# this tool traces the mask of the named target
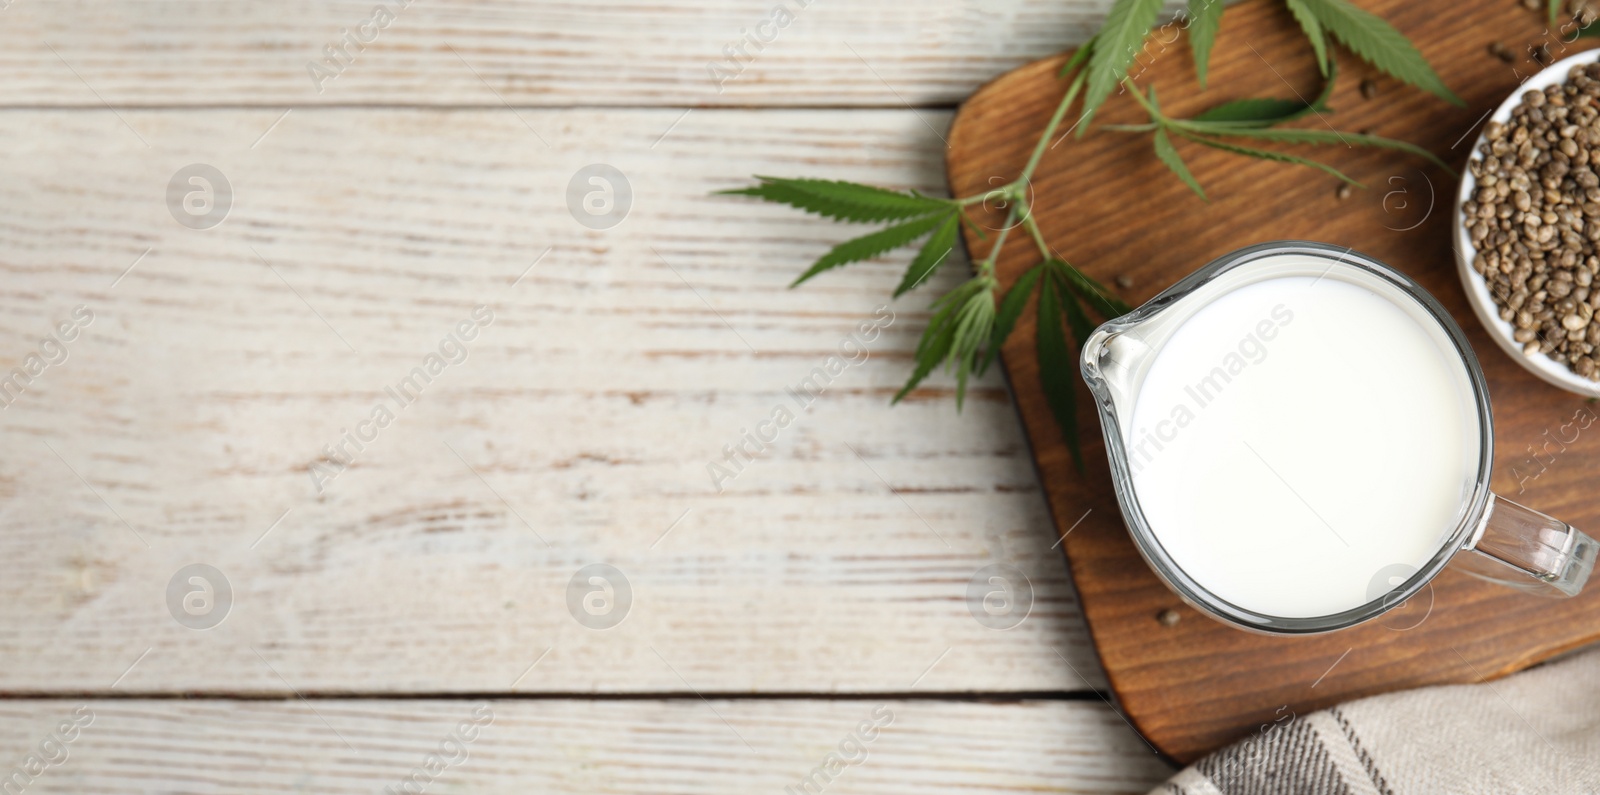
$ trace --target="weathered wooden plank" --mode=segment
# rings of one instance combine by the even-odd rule
[[[684,0],[514,3],[406,2],[295,2],[278,3],[145,2],[125,4],[6,2],[0,32],[0,70],[6,74],[0,104],[52,106],[418,104],[437,105],[783,105],[892,107],[954,104],[994,75],[1087,38],[1110,5],[1106,0],[1038,0],[901,2],[874,0],[846,4],[816,0],[688,2]]]
[[[105,700],[84,702],[61,700],[0,702],[0,746],[8,750],[0,775],[23,774],[28,793],[89,793],[428,792],[678,793],[825,792],[831,793],[1144,792],[1171,773],[1129,728],[1100,702],[957,703],[921,701],[689,701],[492,701],[450,700],[270,702]],[[31,776],[24,767],[31,753],[41,761]]]
[[[943,113],[768,111],[678,111],[302,110],[278,121],[272,110],[12,112],[0,116],[13,157],[0,193],[0,372],[19,366],[82,304],[94,318],[0,415],[0,554],[17,563],[0,584],[0,691],[402,692],[894,692],[1070,690],[1099,679],[1008,396],[991,376],[957,415],[945,379],[891,409],[932,294],[962,278],[959,264],[892,308],[893,321],[805,412],[788,392],[829,360],[896,284],[905,259],[842,270],[791,292],[786,284],[847,228],[712,192],[760,172],[820,174],[938,191]],[[580,624],[567,604],[568,581],[594,562],[622,570],[633,594],[626,622],[603,632]],[[633,192],[626,220],[607,230],[581,225],[564,196],[579,168],[599,161],[620,168]],[[1007,564],[1032,584],[1031,613],[1004,632],[975,620],[968,587],[989,564]],[[173,175],[199,161],[223,173],[235,197],[224,222],[205,226],[165,197]],[[202,632],[179,622],[192,562],[216,567],[232,588],[232,607],[221,625]],[[707,467],[783,404],[796,419],[719,494]],[[494,315],[409,406],[389,396],[481,304]],[[311,471],[336,472],[324,448],[363,428],[379,405],[395,415],[319,493]]]

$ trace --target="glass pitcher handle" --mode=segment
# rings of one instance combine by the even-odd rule
[[[1597,544],[1594,539],[1563,522],[1496,495],[1491,495],[1482,528],[1453,560],[1453,565],[1486,580],[1540,595],[1566,598],[1578,594],[1591,574],[1596,558]]]

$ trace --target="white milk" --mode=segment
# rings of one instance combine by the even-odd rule
[[[1276,277],[1225,293],[1184,322],[1160,350],[1138,392],[1126,441],[1138,501],[1156,537],[1181,569],[1216,596],[1247,610],[1285,618],[1326,616],[1371,602],[1374,578],[1396,564],[1421,569],[1460,521],[1476,475],[1480,430],[1467,369],[1439,330],[1421,325],[1421,307],[1401,305],[1340,275]]]

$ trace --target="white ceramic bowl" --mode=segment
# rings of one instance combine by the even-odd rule
[[[1471,268],[1476,252],[1463,222],[1461,208],[1476,189],[1476,181],[1469,169],[1465,169],[1454,207],[1453,227],[1459,273],[1473,309],[1496,343],[1515,361],[1545,381],[1575,393],[1592,397],[1600,397],[1600,384],[1578,375],[1563,364],[1559,364],[1540,352],[1530,356],[1523,353],[1523,345],[1514,341],[1512,324],[1501,319],[1485,279]],[[1520,85],[1489,117],[1490,121],[1507,122],[1524,93],[1564,82],[1568,71],[1573,65],[1595,63],[1600,52],[1586,51],[1554,63]],[[1480,158],[1479,147],[1485,140],[1481,132],[1472,149],[1472,159]]]

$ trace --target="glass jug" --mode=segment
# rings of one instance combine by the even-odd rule
[[[1402,273],[1349,249],[1310,242],[1288,241],[1256,245],[1221,256],[1127,315],[1103,324],[1086,340],[1080,365],[1101,419],[1116,496],[1134,544],[1154,571],[1187,603],[1228,624],[1265,633],[1303,634],[1335,630],[1367,621],[1405,602],[1449,564],[1494,582],[1542,595],[1570,596],[1580,592],[1593,566],[1597,548],[1593,539],[1564,523],[1493,494],[1489,487],[1493,448],[1492,417],[1483,373],[1460,328],[1433,297]],[[1218,594],[1234,585],[1212,573],[1208,582],[1179,563],[1175,534],[1168,533],[1169,545],[1152,527],[1146,504],[1162,495],[1144,493],[1136,480],[1149,452],[1150,430],[1133,428],[1135,409],[1160,354],[1198,331],[1185,326],[1203,309],[1244,288],[1272,280],[1313,287],[1329,278],[1386,300],[1405,313],[1440,354],[1441,360],[1459,374],[1465,453],[1459,494],[1437,536],[1423,539],[1425,553],[1410,564],[1399,564],[1376,571],[1362,601],[1323,614],[1279,613]],[[1271,563],[1255,570],[1261,575],[1294,584],[1297,572],[1276,570]],[[1338,432],[1338,412],[1312,420],[1322,432]],[[1185,535],[1184,542],[1203,551],[1221,544]],[[1228,516],[1221,515],[1209,527],[1228,529]],[[1347,492],[1339,498],[1358,504],[1363,495]],[[1338,495],[1338,484],[1313,484]],[[1221,433],[1243,436],[1242,429],[1224,428]],[[1234,376],[1266,378],[1270,372]],[[1306,509],[1316,510],[1296,491]],[[1299,564],[1314,571],[1315,561]]]

